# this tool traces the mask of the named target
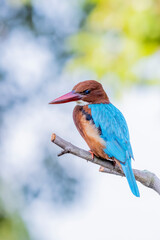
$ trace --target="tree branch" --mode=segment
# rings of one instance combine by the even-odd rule
[[[55,134],[53,133],[51,137],[51,141],[63,149],[58,155],[59,156],[68,153],[75,155],[82,158],[95,164],[100,165],[100,167],[99,171],[102,172],[116,175],[123,176],[124,176],[124,174],[120,168],[116,165],[114,165],[112,161],[100,159],[95,156],[92,160],[92,158],[91,154],[87,151],[75,146],[72,144],[61,138]],[[159,194],[160,194],[160,179],[153,173],[146,170],[140,171],[142,170],[138,170],[134,169],[133,170],[136,180],[140,182],[147,187],[148,187],[154,190]]]

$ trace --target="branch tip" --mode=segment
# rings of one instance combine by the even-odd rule
[[[54,132],[51,136],[51,142],[54,142],[56,138],[56,134]]]

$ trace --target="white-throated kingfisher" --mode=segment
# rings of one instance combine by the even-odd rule
[[[50,104],[58,104],[76,101],[77,103],[76,107],[74,108],[73,115],[74,122],[79,132],[86,142],[95,156],[105,159],[111,159],[117,163],[122,169],[126,177],[129,184],[131,190],[134,195],[138,197],[140,196],[138,188],[133,172],[131,165],[131,159],[134,159],[130,141],[128,128],[124,117],[120,111],[109,101],[109,99],[102,86],[99,82],[92,80],[88,80],[79,83],[75,86],[72,91],[50,102]]]

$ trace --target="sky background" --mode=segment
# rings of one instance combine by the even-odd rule
[[[159,227],[160,210],[159,205],[159,195],[155,192],[138,183],[141,197],[137,198],[132,195],[125,178],[98,172],[98,166],[71,155],[67,155],[57,158],[60,149],[50,141],[51,135],[54,132],[61,137],[88,151],[88,147],[77,131],[72,119],[72,113],[75,103],[60,105],[47,105],[50,101],[70,91],[78,82],[94,78],[102,83],[113,104],[121,110],[125,117],[129,127],[131,142],[135,159],[132,164],[133,168],[152,171],[160,178],[159,144],[160,126],[160,65],[159,38],[142,41],[139,36],[131,36],[126,26],[107,25],[107,20],[103,18],[97,18],[94,28],[95,16],[100,11],[102,15],[111,16],[117,9],[116,4],[102,11],[102,1],[82,1],[63,0],[60,5],[56,0],[42,1],[1,1],[0,6],[0,97],[0,154],[1,158],[0,181],[0,239],[11,240],[38,240],[91,239],[95,240],[136,239],[160,240]],[[131,17],[141,11],[141,15],[148,14],[151,23],[150,13],[155,7],[152,1],[148,2],[148,10],[136,1],[127,8],[133,8],[135,13]],[[150,49],[147,54],[138,55],[132,43],[127,49],[129,39],[143,49]],[[159,29],[151,29],[156,37],[160,35]],[[137,23],[128,19],[133,23],[128,29],[132,28]],[[120,16],[124,11],[116,13]],[[101,64],[102,57],[105,65]],[[124,6],[129,5],[124,1]],[[144,36],[147,31],[142,31]],[[130,10],[124,10],[129,14]],[[125,63],[129,64],[124,68]],[[115,19],[115,23],[120,21]],[[104,26],[102,30],[99,26]]]

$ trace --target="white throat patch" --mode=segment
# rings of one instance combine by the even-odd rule
[[[75,103],[80,106],[84,106],[89,104],[90,103],[82,100],[80,100]]]

